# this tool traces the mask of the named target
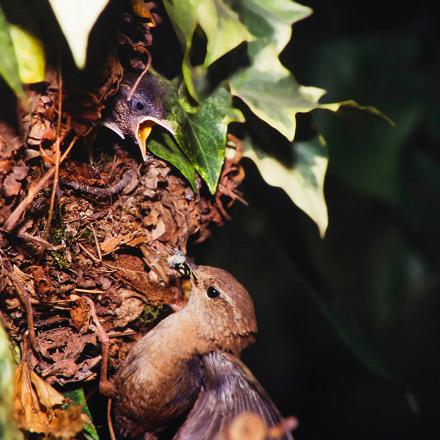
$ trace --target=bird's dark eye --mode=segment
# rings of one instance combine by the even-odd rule
[[[132,109],[136,111],[143,111],[145,109],[145,105],[141,100],[135,99],[132,102]]]
[[[216,288],[213,286],[209,286],[207,290],[207,294],[209,298],[213,299],[219,297],[220,295],[220,291]]]

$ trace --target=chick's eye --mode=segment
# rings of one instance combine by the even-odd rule
[[[143,111],[145,108],[145,104],[141,101],[137,99],[134,99],[132,102],[132,106],[133,110],[138,111]]]
[[[220,295],[220,291],[216,288],[213,286],[209,286],[207,290],[207,294],[209,298],[213,299],[219,297]]]

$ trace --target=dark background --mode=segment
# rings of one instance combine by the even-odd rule
[[[266,187],[252,164],[246,163],[247,177],[243,190],[250,207],[236,206],[232,209],[233,221],[215,232],[209,243],[192,247],[196,261],[227,268],[249,289],[255,301],[259,328],[258,342],[244,353],[244,359],[285,414],[298,416],[300,423],[296,439],[421,439],[438,430],[440,417],[439,391],[439,322],[440,168],[439,80],[440,66],[438,18],[426,2],[397,7],[391,2],[303,1],[315,10],[313,16],[294,26],[293,41],[283,53],[282,60],[293,72],[300,83],[328,89],[325,101],[337,101],[352,98],[362,104],[375,105],[395,121],[396,127],[392,128],[380,119],[358,111],[342,111],[335,115],[321,110],[299,118],[298,138],[305,139],[320,131],[329,144],[330,164],[325,186],[330,222],[326,238],[322,241],[315,226],[280,190]],[[266,126],[272,148],[284,149],[282,138]]]

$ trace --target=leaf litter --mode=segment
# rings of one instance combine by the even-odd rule
[[[245,176],[240,164],[241,148],[237,140],[234,158],[225,160],[217,192],[213,197],[196,177],[196,193],[179,172],[163,160],[151,155],[143,164],[123,145],[108,143],[103,150],[93,151],[93,166],[77,152],[88,147],[87,138],[100,120],[106,104],[116,92],[124,70],[142,72],[148,60],[148,48],[152,42],[150,27],[160,22],[157,14],[140,17],[127,11],[123,17],[118,57],[110,56],[88,90],[63,84],[58,72],[49,69],[45,84],[25,90],[34,105],[31,112],[23,114],[18,131],[0,119],[0,320],[24,355],[16,370],[15,383],[15,417],[17,425],[24,430],[64,439],[73,438],[89,421],[81,407],[66,400],[55,388],[61,390],[67,384],[81,388],[85,382],[97,380],[103,357],[110,374],[114,372],[134,342],[170,310],[163,305],[178,302],[182,294],[179,282],[180,275],[168,262],[173,255],[186,255],[189,239],[200,242],[210,236],[210,224],[222,225],[228,217],[227,207],[241,197],[237,188]],[[56,188],[54,213],[51,224],[46,225],[58,147],[63,153],[59,159],[59,183]]]

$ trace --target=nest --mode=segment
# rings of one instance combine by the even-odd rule
[[[244,176],[238,151],[234,158],[226,160],[216,196],[209,195],[199,182],[196,194],[176,169],[152,155],[144,163],[131,151],[129,145],[121,145],[104,136],[93,148],[93,166],[84,158],[91,144],[84,140],[95,130],[110,97],[116,93],[124,70],[144,69],[147,62],[147,51],[152,42],[150,31],[151,22],[133,13],[124,15],[118,54],[108,56],[103,68],[87,88],[63,83],[57,72],[49,72],[47,84],[26,91],[35,104],[31,112],[23,114],[19,134],[4,122],[0,122],[0,314],[2,323],[17,344],[28,347],[26,358],[32,369],[50,384],[82,383],[96,378],[103,355],[102,342],[107,341],[110,370],[116,369],[134,341],[170,311],[166,305],[180,299],[179,275],[171,263],[177,257],[186,257],[188,240],[199,242],[208,238],[210,224],[221,225],[228,216],[224,203],[231,203],[238,197],[237,188]]]

